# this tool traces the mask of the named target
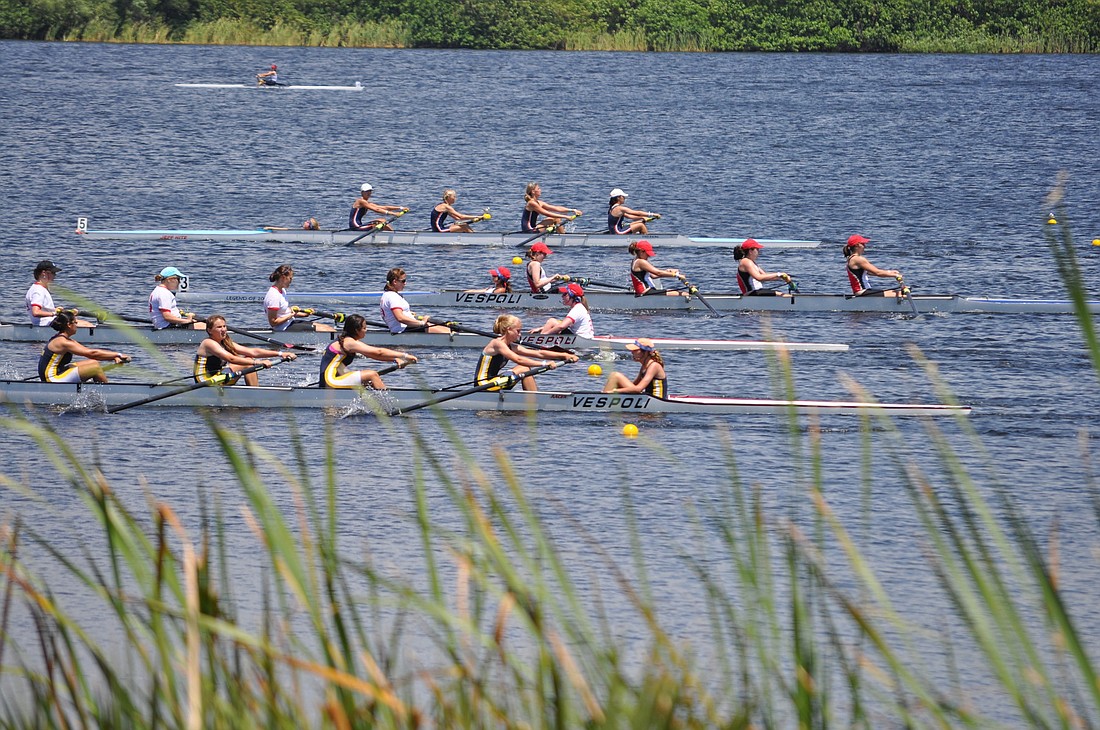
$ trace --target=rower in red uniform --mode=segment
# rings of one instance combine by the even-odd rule
[[[630,275],[630,281],[631,287],[636,297],[657,294],[663,294],[674,296],[687,293],[682,291],[665,291],[658,287],[654,279],[663,278],[679,278],[681,275],[678,269],[660,269],[648,261],[654,254],[654,250],[649,241],[642,240],[630,244],[628,250],[635,257],[631,264]]]
[[[895,297],[899,296],[900,289],[879,289],[871,287],[868,277],[873,276],[885,278],[893,278],[900,281],[902,277],[900,271],[892,269],[884,270],[875,267],[863,254],[870,239],[857,234],[850,237],[843,250],[846,260],[846,271],[854,296],[872,296]]]
[[[553,253],[545,243],[540,241],[532,245],[527,253],[528,262],[526,266],[527,279],[532,293],[541,293],[550,292],[554,284],[564,278],[561,274],[547,275],[542,265],[548,255]]]
[[[756,263],[763,245],[751,238],[734,248],[734,257],[738,262],[737,280],[742,295],[759,296],[789,296],[774,289],[762,287],[764,282],[781,280],[790,283],[790,276],[784,272],[768,273]]]

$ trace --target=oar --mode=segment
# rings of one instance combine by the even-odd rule
[[[630,287],[620,284],[614,284],[586,277],[566,276],[562,276],[562,281],[568,282],[572,281],[580,284],[583,288],[592,285],[608,288],[624,290],[629,290]]]
[[[411,363],[408,361],[404,361],[400,363],[394,363],[376,371],[379,376],[388,374],[397,370],[405,367]],[[315,381],[302,387],[314,387],[319,386],[320,381]]]
[[[661,214],[655,214],[652,216],[643,218],[640,222],[647,223],[661,218]],[[613,230],[609,228],[603,230],[590,233],[585,235],[604,235],[613,233]]]
[[[678,277],[684,284],[689,294],[696,296],[710,311],[715,317],[721,317],[722,315],[709,303],[696,286],[693,285],[682,275]]]
[[[282,342],[278,340],[246,330],[226,325],[228,331],[239,335],[268,343],[276,346],[282,349],[293,349],[313,353],[320,352],[316,348],[305,345],[300,345]]]
[[[236,378],[269,367],[268,365],[258,364],[242,370],[232,376],[222,373],[216,374],[207,381],[200,382],[165,393],[160,394],[143,399],[107,408],[107,413],[115,413],[135,407],[147,404],[209,386],[216,385],[221,385],[231,377]],[[280,363],[276,362],[270,368]]]
[[[901,296],[905,298],[911,307],[914,317],[919,317],[919,313],[912,298],[910,287],[904,284],[903,277],[899,275],[896,278],[900,288],[899,292]]]
[[[457,322],[451,321],[447,321],[436,318],[429,318],[428,322],[434,324],[446,326],[456,332],[462,332],[477,335],[491,339],[495,339],[501,336],[496,333],[467,327]],[[558,352],[572,352],[558,346],[552,346],[540,345],[532,343],[526,343],[521,340],[518,344],[534,349]]]
[[[555,362],[550,364],[532,369],[520,375],[512,374],[500,375],[481,385],[435,398],[403,408],[396,409],[390,412],[390,416],[402,415],[451,400],[492,389],[496,387],[504,388],[529,376],[534,376],[555,368],[564,363]]]
[[[96,311],[78,310],[78,315],[93,318],[102,323],[110,319],[141,324],[152,325],[152,320],[148,318],[137,317],[128,315],[118,314],[98,310]]]
[[[382,230],[385,226],[410,211],[406,208],[388,218],[377,221],[373,224],[360,235],[349,241],[347,245],[353,245],[363,238],[367,236]]]
[[[549,235],[552,235],[564,227],[565,223],[576,219],[579,214],[575,215],[569,216],[556,224],[553,224],[546,229],[537,233],[534,235],[515,245],[516,248],[522,248],[535,239]]]

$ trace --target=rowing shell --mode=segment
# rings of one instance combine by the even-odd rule
[[[175,83],[176,87],[197,88],[239,88],[262,89],[305,90],[329,90],[352,91],[362,91],[364,88],[358,80],[353,86],[302,85],[281,84],[277,85],[243,84],[199,83]]]
[[[530,233],[508,232],[441,233],[432,231],[384,231],[369,233],[353,230],[320,230],[265,228],[235,230],[227,229],[182,229],[92,230],[87,227],[87,218],[79,218],[76,233],[91,239],[120,240],[220,241],[224,240],[325,245],[346,245],[354,242],[363,245],[472,245],[490,247],[513,247],[532,237]],[[540,237],[551,247],[621,247],[625,250],[631,243],[643,238],[660,247],[681,248],[731,248],[744,242],[745,237],[731,238],[692,237],[676,234],[648,234],[642,237],[596,233],[565,233]],[[771,248],[817,248],[821,241],[807,240],[758,238],[759,242]]]
[[[836,294],[796,294],[792,296],[746,296],[728,293],[706,293],[706,302],[717,311],[861,312],[911,314],[914,308],[921,314],[946,313],[1026,313],[1073,314],[1073,303],[1067,300],[1015,299],[932,294],[911,296],[912,307],[905,297],[859,297]],[[403,292],[402,296],[413,306],[506,309],[562,309],[561,296],[556,293],[535,294],[526,292],[503,294],[455,290]],[[658,295],[638,297],[629,292],[608,292],[589,288],[585,295],[591,310],[637,310],[708,311],[707,306],[696,297]],[[364,307],[378,306],[382,291],[350,292],[295,292],[294,300],[310,304],[341,305]],[[214,291],[206,292],[188,290],[179,292],[179,298],[194,302],[215,303],[261,303],[265,297],[263,292]],[[1091,312],[1100,313],[1100,300],[1085,302]]]
[[[582,391],[571,392],[553,391],[526,391],[475,392],[438,405],[443,410],[601,413],[644,414],[757,414],[782,415],[795,413],[882,414],[933,416],[970,414],[966,406],[798,400],[775,400],[680,396],[658,398],[643,394],[610,394]],[[391,389],[383,392],[302,387],[238,386],[226,387],[208,386],[147,404],[154,406],[257,408],[319,408],[395,411],[445,395],[452,391],[428,391],[417,389]],[[85,410],[98,410],[176,391],[180,387],[125,383],[95,384],[61,384],[0,380],[0,402],[73,407]]]
[[[149,327],[101,324],[91,328],[78,328],[77,339],[86,345],[135,343],[145,340],[161,345],[197,345],[207,336],[204,330],[174,328],[154,330]],[[849,350],[848,345],[835,343],[808,343],[748,340],[720,340],[652,338],[659,350],[761,351],[770,350],[843,352]],[[393,334],[386,330],[368,330],[362,341],[368,345],[386,347],[426,347],[483,348],[487,342],[486,336],[463,333],[440,334],[420,332]],[[521,342],[531,346],[577,350],[623,350],[636,338],[603,336],[586,338],[570,334],[540,335],[526,335]],[[232,334],[242,345],[258,339],[274,339],[286,345],[311,345],[322,346],[336,339],[339,332],[249,330],[253,337],[242,332]],[[22,324],[0,324],[0,341],[23,342],[46,342],[55,333],[52,328]]]

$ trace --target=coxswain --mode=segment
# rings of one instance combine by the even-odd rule
[[[888,289],[871,288],[868,276],[887,278],[893,278],[900,281],[902,277],[900,271],[892,269],[884,270],[875,267],[863,254],[870,239],[857,234],[849,237],[848,241],[843,250],[846,261],[846,269],[849,281],[853,294],[857,296],[872,296],[895,297],[899,296],[900,288]]]
[[[402,268],[395,268],[387,272],[387,281],[379,304],[381,316],[392,334],[398,334],[409,332],[422,332],[448,334],[452,331],[444,325],[433,325],[428,323],[428,315],[416,315],[410,310],[409,303],[401,295],[407,282],[407,274]]]
[[[768,273],[756,263],[763,245],[750,238],[734,248],[734,259],[738,261],[737,280],[742,295],[762,296],[789,296],[771,288],[764,288],[762,283],[779,280],[790,283],[791,277],[785,272]]]
[[[149,309],[154,329],[159,330],[171,327],[202,329],[202,323],[197,323],[193,313],[184,313],[179,310],[176,299],[176,293],[179,287],[182,274],[177,268],[169,266],[163,269],[154,277],[157,285],[151,293],[149,299]]]
[[[224,315],[213,314],[206,319],[205,326],[208,336],[199,344],[194,360],[193,375],[195,382],[207,382],[219,375],[225,375],[225,380],[218,384],[227,385],[235,385],[241,377],[240,372],[251,367],[260,366],[267,368],[275,364],[272,360],[259,358],[280,358],[285,361],[297,359],[295,354],[285,350],[280,351],[244,346],[235,343],[228,334],[228,326]],[[245,385],[258,386],[258,374],[254,371],[244,374]]]
[[[361,196],[354,201],[349,218],[349,230],[365,230],[392,231],[393,229],[385,219],[384,216],[407,212],[409,208],[398,206],[377,204],[370,200],[374,189],[370,183],[363,183],[361,187]],[[384,217],[372,217],[371,214],[380,215]]]
[[[523,333],[521,320],[514,315],[504,314],[497,317],[492,330],[499,336],[487,344],[483,350],[476,367],[474,385],[484,385],[496,377],[507,362],[515,363],[510,372],[518,377],[522,378],[522,388],[527,391],[536,391],[537,387],[534,376],[525,376],[532,368],[543,366],[557,367],[560,362],[576,362],[579,358],[572,353],[549,350],[537,350],[524,346],[519,342]],[[489,390],[501,390],[498,386]]]
[[[595,338],[593,323],[587,303],[584,290],[579,284],[574,282],[558,288],[562,298],[563,305],[571,307],[563,319],[549,318],[542,327],[531,330],[531,333],[552,334],[566,332],[589,339]]]
[[[604,388],[604,393],[644,393],[661,398],[667,397],[667,381],[663,360],[653,341],[647,338],[640,338],[625,347],[631,352],[633,360],[640,364],[640,369],[633,381],[618,371],[610,375]]]
[[[565,215],[572,213],[574,217],[581,216],[582,210],[544,203],[541,199],[541,186],[535,182],[529,182],[525,189],[525,206],[521,221],[521,231],[533,233],[551,228],[557,229],[565,220]],[[540,221],[539,216],[544,216]]]
[[[78,327],[76,316],[65,309],[53,315],[49,326],[58,332],[45,345],[39,360],[38,373],[41,381],[51,383],[78,383],[92,380],[100,384],[108,382],[102,362],[112,362],[118,365],[130,362],[131,356],[119,352],[89,348],[74,339]],[[73,362],[74,356],[88,359]]]
[[[631,234],[645,234],[649,232],[644,219],[658,217],[655,213],[631,209],[624,205],[628,194],[619,188],[615,188],[610,193],[608,208],[608,233],[624,235]]]
[[[292,308],[286,297],[286,292],[294,278],[294,272],[291,266],[283,264],[276,268],[269,278],[272,283],[264,297],[264,305],[269,326],[275,331],[300,330],[308,330],[324,332],[334,332],[335,328],[327,324],[311,321],[301,321],[313,314],[313,310]]]
[[[369,385],[378,391],[387,388],[376,370],[350,370],[348,366],[360,355],[383,362],[391,361],[401,367],[417,362],[417,358],[410,354],[386,348],[370,346],[360,341],[367,331],[366,320],[361,315],[353,314],[346,318],[343,329],[337,339],[327,347],[321,359],[319,388],[358,388]]]

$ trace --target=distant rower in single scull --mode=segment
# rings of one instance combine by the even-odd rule
[[[851,236],[843,250],[846,260],[846,269],[853,294],[857,296],[873,296],[896,297],[900,294],[898,289],[875,289],[870,287],[869,276],[900,279],[901,275],[900,271],[892,269],[888,270],[877,269],[863,254],[869,239],[857,234]]]
[[[608,209],[608,225],[609,233],[616,234],[646,234],[648,230],[644,219],[655,217],[654,213],[632,209],[625,206],[625,200],[628,194],[619,188],[611,190]]]
[[[361,187],[361,196],[354,201],[349,218],[349,229],[356,230],[368,230],[393,231],[392,227],[387,223],[381,226],[377,226],[385,218],[369,218],[367,214],[372,213],[379,214],[383,216],[401,213],[409,209],[399,206],[377,204],[370,201],[373,190],[372,184],[364,183]]]
[[[73,339],[77,331],[77,319],[70,311],[60,311],[51,319],[50,326],[58,332],[47,342],[39,359],[38,370],[39,377],[42,382],[57,383],[77,383],[92,380],[99,383],[109,382],[100,361],[112,361],[117,364],[130,362],[131,356],[118,352],[89,348]],[[89,359],[72,362],[73,355]]]
[[[661,278],[676,278],[681,275],[678,269],[659,269],[648,261],[655,254],[651,243],[645,240],[641,240],[630,244],[628,251],[636,258],[631,262],[630,275],[630,285],[636,297],[657,294],[664,294],[673,296],[687,293],[683,291],[665,291],[657,287],[654,279]]]
[[[280,358],[284,360],[295,360],[297,355],[288,351],[280,351],[242,346],[236,343],[230,338],[225,317],[214,313],[206,319],[205,325],[208,335],[198,346],[194,360],[193,375],[195,382],[205,382],[220,374],[225,374],[227,378],[222,385],[235,385],[241,377],[238,372],[250,367],[260,365],[266,368],[274,363],[270,360],[262,360],[257,358]],[[251,386],[259,385],[257,372],[251,372],[244,375],[245,384]]]
[[[532,391],[538,390],[534,377],[523,377],[531,368],[548,365],[553,361],[575,362],[579,359],[575,354],[548,350],[535,350],[519,343],[523,333],[521,320],[514,315],[504,314],[495,320],[493,331],[500,336],[489,342],[483,350],[476,367],[474,385],[483,385],[497,376],[508,360],[516,364],[510,371],[514,374],[522,377],[523,390]]]
[[[273,63],[269,70],[255,75],[260,86],[281,86],[286,85],[279,83],[278,79],[277,66]]]
[[[149,300],[149,309],[154,329],[159,330],[171,327],[179,327],[201,329],[203,325],[195,322],[194,315],[181,313],[178,307],[175,294],[179,286],[182,274],[177,268],[169,266],[164,269],[154,277],[158,283],[150,295]]]
[[[472,228],[465,221],[479,219],[483,216],[461,214],[453,207],[457,197],[455,189],[448,189],[443,192],[442,202],[434,207],[431,214],[431,230],[438,232],[472,232]],[[455,219],[454,223],[447,224],[448,217]]]
[[[448,334],[452,331],[444,325],[432,325],[427,322],[428,316],[424,315],[418,316],[411,312],[408,302],[400,295],[405,287],[407,280],[406,272],[400,268],[395,268],[387,272],[387,282],[382,296],[379,303],[381,316],[392,334],[400,334],[404,332],[424,332],[442,334]]]
[[[581,215],[582,210],[544,203],[541,199],[541,186],[535,182],[529,182],[525,190],[525,206],[521,221],[521,231],[532,233],[545,230],[551,226],[557,226],[565,220],[562,214],[572,213],[575,217]],[[545,217],[539,220],[540,215]]]
[[[292,309],[286,297],[286,290],[292,282],[294,277],[294,272],[291,266],[285,264],[280,266],[268,277],[272,284],[265,296],[264,303],[268,322],[273,331],[302,330],[309,330],[327,332],[335,331],[334,327],[323,323],[313,322],[293,321],[297,318],[304,318],[312,315],[312,310],[302,310]]]
[[[783,272],[767,273],[756,262],[763,245],[751,238],[734,248],[734,257],[738,262],[737,280],[742,295],[788,296],[788,294],[761,286],[764,282],[781,280],[787,282],[791,281],[789,275]]]
[[[338,339],[330,344],[324,352],[320,365],[320,377],[319,388],[357,388],[369,385],[378,391],[386,387],[376,370],[349,370],[348,367],[358,355],[385,362],[392,361],[400,367],[417,362],[417,358],[413,355],[386,348],[367,345],[360,341],[367,331],[366,321],[361,315],[353,314],[346,318],[343,329]]]
[[[554,334],[565,332],[590,339],[595,337],[593,322],[590,313],[585,296],[584,290],[578,283],[570,283],[558,289],[562,296],[562,303],[570,308],[564,319],[549,318],[542,327],[531,330],[531,333]]]
[[[638,375],[632,381],[620,372],[611,373],[604,388],[604,393],[643,393],[662,398],[667,396],[667,382],[663,360],[653,341],[646,338],[640,338],[625,346],[631,353],[634,360],[641,365]]]
[[[552,285],[564,278],[560,275],[547,275],[542,264],[548,255],[553,253],[545,243],[540,241],[532,245],[526,255],[529,260],[526,266],[527,279],[532,293],[543,293],[551,291]]]

